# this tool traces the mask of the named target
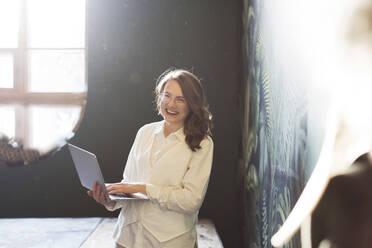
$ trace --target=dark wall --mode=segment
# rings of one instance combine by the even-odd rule
[[[120,181],[127,156],[138,128],[149,122],[160,120],[153,104],[153,90],[157,76],[166,69],[173,66],[191,69],[201,78],[206,90],[214,120],[213,138],[215,143],[213,170],[207,195],[200,213],[200,218],[210,218],[215,222],[225,247],[240,247],[241,243],[236,211],[235,178],[240,139],[237,100],[238,85],[241,78],[241,1],[159,0],[155,1],[139,0],[90,0],[88,8],[88,44],[89,48],[88,65],[88,78],[89,82],[87,108],[85,115],[79,130],[71,142],[95,153],[98,157],[106,182]],[[30,166],[12,168],[4,166],[0,167],[1,196],[0,217],[55,217],[112,216],[118,213],[110,213],[87,197],[84,190],[80,185],[67,149],[64,148],[53,156]]]

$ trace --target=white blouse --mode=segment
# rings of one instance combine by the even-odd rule
[[[136,247],[193,247],[196,240],[196,224],[198,220],[198,213],[205,196],[211,171],[213,152],[213,141],[209,136],[200,143],[201,148],[193,153],[185,141],[185,136],[182,128],[165,138],[163,130],[164,121],[144,125],[138,132],[127,161],[124,172],[122,182],[136,183],[147,183],[146,190],[150,200],[118,200],[113,208],[105,207],[111,211],[122,207],[114,233],[114,239],[116,243],[129,248]]]

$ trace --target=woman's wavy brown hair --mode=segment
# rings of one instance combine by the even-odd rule
[[[186,137],[185,140],[191,150],[195,151],[201,148],[200,144],[203,139],[209,135],[211,137],[212,121],[212,115],[209,111],[207,102],[204,91],[199,79],[189,71],[181,69],[173,69],[165,71],[158,79],[155,91],[157,108],[160,114],[160,103],[161,101],[159,96],[163,91],[166,84],[169,80],[174,80],[178,82],[180,86],[187,105],[189,109],[189,113],[184,122],[184,133]]]

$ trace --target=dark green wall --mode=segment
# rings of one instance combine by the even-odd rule
[[[296,31],[302,28],[291,14],[294,10],[301,11],[296,4],[288,3],[280,4],[276,1],[264,0],[244,0],[243,10],[243,80],[241,97],[242,101],[242,151],[238,175],[242,198],[241,223],[243,234],[243,246],[253,248],[271,248],[271,238],[278,230],[292,210],[304,187],[318,159],[323,142],[329,98],[317,83],[318,65],[309,59],[306,55],[312,53],[317,54],[325,48],[317,47],[314,51],[314,46],[309,43],[305,50],[303,45],[304,37],[298,36]],[[300,233],[298,232],[282,247],[287,248],[296,248],[301,247]],[[303,19],[298,19],[299,23],[305,23]]]
[[[213,168],[208,192],[200,214],[200,218],[210,218],[215,222],[225,247],[241,247],[241,237],[237,217],[237,198],[235,192],[235,176],[240,140],[237,98],[238,85],[241,78],[241,1],[156,0],[89,0],[88,12],[89,80],[88,98],[86,113],[79,130],[71,143],[81,146],[93,152],[98,156],[106,181],[111,182],[120,180],[127,156],[138,128],[146,123],[159,120],[153,106],[153,89],[157,76],[170,66],[192,68],[197,75],[201,77],[207,93],[211,111],[214,115],[214,136],[215,148]],[[108,216],[113,215],[87,197],[84,190],[80,185],[67,149],[64,148],[53,156],[30,166],[13,168],[0,166],[0,218],[23,217]]]

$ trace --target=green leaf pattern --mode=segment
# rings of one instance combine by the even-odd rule
[[[242,156],[238,173],[238,178],[243,190],[243,213],[244,247],[254,248],[263,247],[272,247],[270,241],[271,237],[280,227],[290,212],[299,196],[305,184],[304,170],[306,159],[307,116],[306,109],[306,100],[304,86],[296,80],[296,74],[284,66],[276,56],[275,51],[270,50],[270,41],[264,40],[263,30],[268,27],[263,26],[261,18],[264,5],[270,4],[270,0],[244,0],[243,26],[244,79],[242,100],[242,128]],[[300,247],[300,238],[298,234],[284,247],[291,248]]]

